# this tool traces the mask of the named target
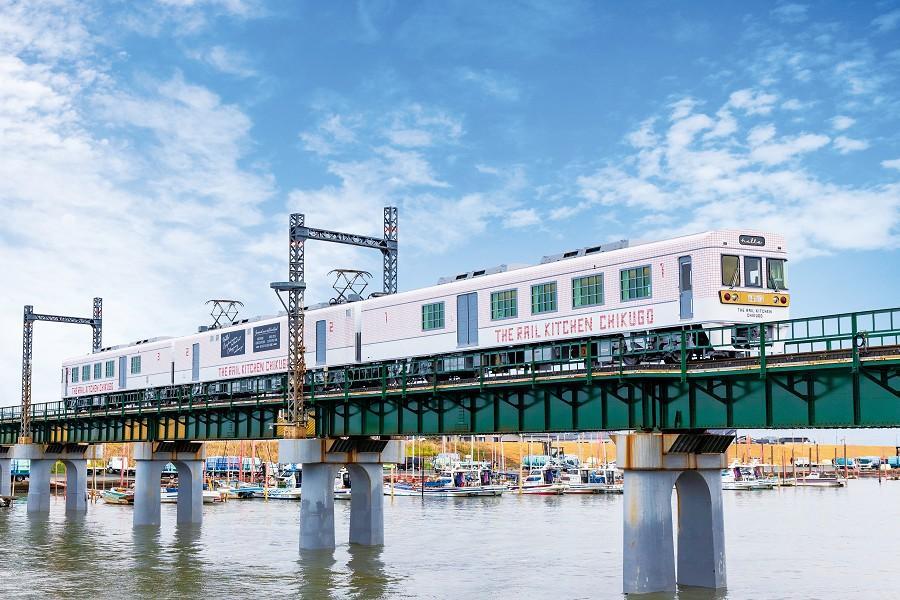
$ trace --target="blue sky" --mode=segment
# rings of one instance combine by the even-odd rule
[[[532,263],[545,254],[620,238],[649,239],[719,227],[752,227],[784,232],[790,240],[794,315],[898,305],[900,194],[900,2],[751,3],[405,2],[260,2],[249,0],[160,0],[142,3],[0,2],[0,259],[6,279],[0,298],[0,405],[18,402],[21,306],[32,302],[38,311],[88,314],[93,295],[105,297],[105,343],[184,333],[209,320],[202,302],[211,297],[240,297],[248,314],[272,313],[278,307],[267,283],[286,276],[286,214],[300,210],[314,226],[378,234],[384,204],[400,206],[400,288],[432,284],[441,275],[503,263]],[[60,358],[89,350],[89,332],[37,325],[35,400],[56,399]],[[308,261],[309,300],[329,298],[326,272],[335,267],[367,267],[380,282],[380,256],[341,247],[309,245]]]

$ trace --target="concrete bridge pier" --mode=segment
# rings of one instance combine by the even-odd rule
[[[725,453],[734,436],[703,433],[692,434],[632,433],[616,436],[617,462],[625,476],[623,532],[623,591],[628,594],[674,591],[678,585],[723,589],[726,585],[726,572],[722,502],[721,469],[727,465]],[[677,570],[673,532],[672,488],[678,493],[677,524],[678,545]]]
[[[7,497],[11,496],[12,467],[10,458],[0,458],[0,497]],[[4,446],[0,451],[4,451],[4,455],[9,449]]]
[[[202,520],[203,471],[205,463],[205,445],[197,442],[141,442],[134,445],[135,473],[135,499],[133,519],[133,526],[159,526],[161,518],[160,500],[162,471],[167,463],[174,463],[178,473],[177,524],[200,524]]]
[[[302,464],[300,531],[300,550],[330,549],[335,547],[334,514],[334,480],[341,466],[347,465],[351,483],[350,543],[365,545],[380,545],[384,543],[383,502],[383,464],[403,462],[403,442],[364,438],[279,440],[279,461]]]
[[[26,512],[30,514],[48,513],[50,509],[50,479],[52,467],[59,460],[66,466],[66,511],[75,513],[87,510],[87,460],[95,458],[95,447],[85,444],[31,444],[16,444],[11,449],[10,458],[30,460],[29,483]]]

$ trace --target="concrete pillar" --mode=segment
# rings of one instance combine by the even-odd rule
[[[135,460],[135,496],[133,518],[133,526],[140,526],[151,525],[158,526],[160,522],[161,475],[167,461],[157,460]]]
[[[10,458],[0,458],[0,496],[11,496],[12,462]]]
[[[623,587],[626,594],[633,594],[664,591],[676,591],[676,579],[672,513],[671,504],[673,487],[677,474],[663,471],[626,471],[624,475],[624,515],[623,524],[624,544],[623,567]]]
[[[726,581],[724,538],[724,521],[722,509],[721,475],[719,470],[684,471],[676,482],[678,497],[678,557],[677,584],[710,588],[724,588]]]
[[[308,463],[303,465],[301,485],[300,530],[300,550],[335,548],[334,514],[334,499],[333,482],[340,465],[336,465],[324,463]]]
[[[198,442],[168,442],[142,442],[133,444],[136,474],[135,481],[135,497],[134,526],[153,525],[157,527],[160,523],[160,499],[162,471],[168,462],[176,465],[179,477],[177,509],[177,523],[199,524],[202,520],[202,498],[203,468],[205,461],[205,445]]]
[[[348,464],[351,484],[351,504],[349,540],[351,544],[372,545],[384,545],[384,529],[383,510],[384,502],[383,479],[383,468],[380,464]]]
[[[367,438],[329,439],[279,440],[279,461],[302,464],[300,534],[300,550],[335,548],[334,523],[334,479],[341,466],[346,464],[351,473],[351,513],[350,542],[361,544],[384,544],[383,512],[382,463],[400,463],[403,457],[403,445],[401,441],[378,440]]]
[[[29,480],[29,485],[27,497],[27,513],[47,513],[50,509],[50,479],[51,469],[56,460],[44,459],[30,459]]]
[[[202,524],[203,492],[203,472],[205,462],[200,460],[178,461],[175,464],[178,474],[177,523],[182,524]]]
[[[616,436],[618,463],[625,472],[623,534],[623,592],[633,594],[676,591],[676,584],[713,588],[725,588],[724,520],[723,516],[720,471],[726,464],[725,453],[734,436],[707,433],[667,434],[643,432]],[[678,560],[676,573],[671,502],[673,485],[678,491],[677,529],[678,533]]]
[[[62,461],[66,468],[66,511],[70,512],[87,511],[87,484],[88,480],[87,469],[87,460],[83,459],[70,459]]]

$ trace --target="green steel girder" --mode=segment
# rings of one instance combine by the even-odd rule
[[[318,436],[481,434],[512,432],[577,431],[644,429],[649,430],[690,430],[706,428],[786,428],[885,427],[900,426],[900,367],[894,362],[863,364],[856,373],[848,363],[838,370],[829,365],[807,366],[804,372],[792,368],[782,372],[770,367],[762,378],[757,371],[709,373],[705,379],[695,377],[682,381],[678,374],[668,378],[626,379],[594,377],[562,382],[528,382],[514,389],[502,386],[473,389],[463,386],[450,389],[407,389],[401,394],[374,395],[317,401],[317,432]]]

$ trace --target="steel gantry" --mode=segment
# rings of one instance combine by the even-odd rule
[[[30,443],[31,439],[32,364],[33,348],[33,325],[35,321],[44,321],[88,325],[92,327],[92,352],[98,352],[102,346],[102,298],[97,297],[93,298],[93,314],[91,318],[86,318],[34,313],[32,304],[24,306],[21,402],[21,423],[19,436],[21,443]]]
[[[289,278],[287,282],[273,282],[271,286],[278,296],[288,315],[288,388],[284,424],[284,437],[304,437],[314,433],[309,426],[309,412],[304,405],[304,382],[306,375],[304,331],[305,260],[305,242],[310,239],[376,249],[383,253],[384,279],[383,293],[390,294],[397,292],[398,212],[396,207],[384,207],[384,238],[378,238],[329,230],[305,227],[305,215],[298,213],[290,214],[289,235]],[[286,304],[281,293],[286,293],[288,298]]]

